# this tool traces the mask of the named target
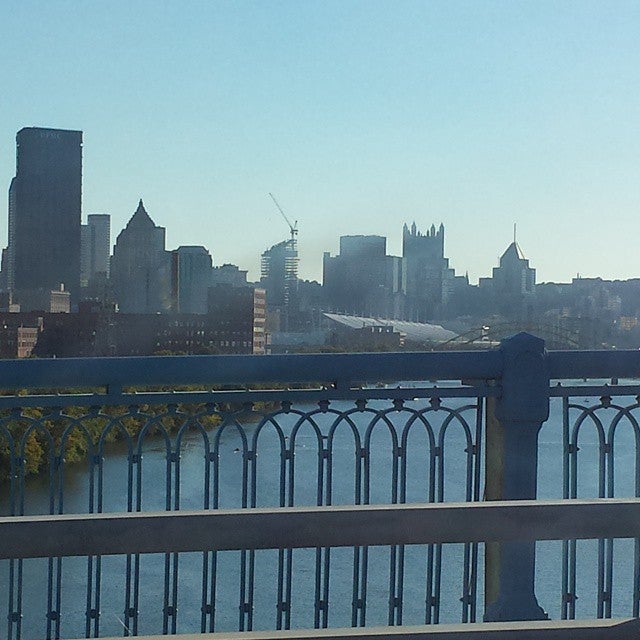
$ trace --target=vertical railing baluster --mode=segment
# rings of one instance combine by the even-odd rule
[[[460,598],[462,609],[461,621],[464,623],[469,623],[469,611],[470,607],[469,594],[469,588],[472,572],[472,550],[471,543],[464,543],[463,560],[462,594]],[[465,499],[468,503],[474,499],[475,459],[477,447],[474,440],[469,440],[465,449],[466,457],[466,476]]]
[[[604,541],[604,558],[605,562],[604,573],[604,590],[605,592],[603,617],[610,618],[612,610],[613,588],[613,568],[614,540],[610,538]],[[614,437],[615,431],[610,431],[610,441],[605,443],[605,456],[604,454],[607,475],[606,478],[606,496],[612,499],[615,495],[614,446]]]
[[[576,602],[578,598],[577,589],[577,541],[573,538],[569,543],[569,592],[570,596],[568,616],[569,619],[575,619],[576,613]],[[579,450],[577,438],[578,434],[577,430],[572,429],[569,445],[569,459],[570,465],[569,488],[569,499],[576,499],[578,494],[578,452]]]
[[[278,551],[278,572],[276,630],[290,629],[291,622],[292,566],[293,553],[292,549],[283,549]],[[284,454],[287,465],[287,474],[288,478],[285,503],[289,508],[295,505],[295,442],[291,435],[289,441],[289,446],[285,448]],[[283,404],[283,408],[290,406]]]
[[[49,558],[47,562],[47,602],[46,625],[46,640],[51,640],[54,638],[55,630],[59,614],[55,607],[56,595],[56,584],[54,568],[55,564],[55,558]],[[49,515],[55,514],[55,474],[58,466],[57,461],[57,457],[53,442],[49,434],[49,458],[48,463],[49,471],[48,475],[49,479],[48,483],[49,501]]]
[[[633,617],[640,617],[640,536],[634,539],[634,566],[632,591],[633,595],[632,612]],[[634,468],[635,475],[634,490],[634,495],[636,498],[640,497],[640,435],[634,430],[635,435]],[[636,408],[640,401],[640,397],[636,397]]]
[[[132,607],[128,610],[131,614],[131,635],[138,635],[140,595],[140,554],[134,554],[133,561],[133,590]],[[142,511],[142,468],[143,462],[142,449],[144,432],[142,429],[138,437],[136,452],[133,462],[136,464],[136,483],[135,490],[136,498],[135,511]],[[143,419],[142,415],[139,411],[139,407],[131,407],[131,412],[138,416],[139,421]]]
[[[369,547],[361,547],[362,551],[360,566],[360,596],[359,600],[360,610],[360,626],[366,626],[367,599],[368,583],[368,559]],[[370,440],[365,440],[362,450],[363,458],[363,504],[370,504],[371,480],[371,459]]]
[[[640,539],[636,538],[634,541],[634,565],[633,576],[632,595],[633,599],[632,606],[632,616],[636,618],[640,617]]]
[[[570,493],[570,468],[569,401],[568,397],[562,398],[562,431],[563,447],[562,466],[563,488],[563,498],[568,500]],[[569,586],[569,577],[570,569],[569,540],[563,540],[562,544],[561,611],[561,619],[568,619],[570,606],[571,601],[574,595]]]
[[[254,609],[255,573],[255,565],[256,561],[255,550],[251,549],[248,553],[245,597],[244,608],[246,627],[242,630],[253,631]],[[258,464],[258,440],[254,435],[253,446],[250,459],[251,461],[251,472],[250,477],[251,483],[249,508],[257,508],[257,486]],[[280,492],[282,492],[282,478],[280,478]]]
[[[176,613],[177,605],[176,601],[178,557],[176,553],[167,553],[164,558],[163,631],[164,635],[176,633]],[[172,479],[174,466],[177,466],[179,452],[175,451],[170,441],[165,441],[166,452],[165,477],[165,510],[169,511],[173,509],[172,491],[173,487]]]
[[[285,444],[281,446],[280,493],[280,507],[293,506],[294,496],[295,474],[294,455],[295,457],[293,437],[289,437],[289,446]],[[287,555],[291,550],[279,549],[277,560],[276,615],[276,630],[282,630],[285,625],[286,610],[291,607],[286,600],[285,592],[287,591],[286,583],[291,580],[291,576],[287,573]],[[281,406],[285,413],[289,413],[290,403],[284,401]]]
[[[407,460],[408,434],[409,422],[408,420],[403,429],[402,436],[400,440],[399,450],[400,454],[399,481],[399,504],[405,504],[407,499]],[[403,602],[404,594],[405,560],[405,545],[400,545],[400,555],[398,568],[399,576],[399,582],[401,589],[399,595],[401,602]],[[402,624],[402,614],[399,622]]]
[[[181,438],[176,438],[173,444],[169,438],[167,444],[170,454],[170,460],[173,465],[173,483],[172,481],[173,495],[169,499],[170,508],[176,510],[180,510],[180,468],[181,452],[180,450]],[[171,634],[177,634],[178,606],[179,570],[179,553],[171,553],[170,595]],[[170,404],[167,408],[168,418],[174,425],[180,421],[183,417],[178,411],[178,407],[174,404]]]
[[[432,623],[437,625],[440,621],[441,589],[442,557],[442,544],[436,544],[434,547],[434,581],[432,600]],[[440,431],[434,453],[436,460],[436,502],[444,502],[444,458],[442,446],[443,439],[442,430]]]
[[[249,581],[250,579],[248,568],[252,560],[247,550],[240,551],[240,592],[239,615],[239,631],[247,631],[251,630],[249,626],[250,620],[249,616],[250,612],[249,610],[250,604],[248,598]],[[251,504],[255,504],[256,488],[255,484],[256,480],[255,475],[255,451],[248,448],[243,452],[243,476],[242,499],[242,508],[247,508],[248,504],[248,483],[250,478],[251,486]],[[251,470],[251,476],[248,475]]]
[[[87,583],[85,607],[85,637],[90,638],[92,633],[92,628],[94,625],[94,618],[97,622],[97,609],[94,609],[94,596],[93,595],[95,586],[94,583],[94,556],[89,556],[87,559],[87,572],[86,570]],[[95,637],[97,634],[93,633]]]
[[[483,410],[483,398],[478,397],[476,402],[475,413],[475,441],[473,453],[474,459],[473,501],[477,503],[480,499],[482,459],[482,448]],[[476,542],[471,543],[471,563],[468,588],[467,592],[469,612],[468,617],[469,622],[475,623],[477,618],[478,555],[479,553],[479,544]]]
[[[225,426],[225,418],[217,411],[217,407],[212,402],[206,405],[207,414],[215,414],[219,416],[221,421],[217,428],[209,463],[212,467],[211,474],[211,508],[215,510],[219,509],[220,501],[220,438]],[[216,604],[218,555],[216,550],[210,552],[208,597],[208,606],[207,604],[209,618],[208,627],[208,632],[214,632],[216,628],[216,615],[217,609]]]
[[[132,573],[134,568],[133,563],[133,558],[131,554],[127,554],[125,564],[125,603],[123,615],[124,625],[124,636],[129,636],[131,632],[131,626],[137,617],[137,609],[134,605],[132,594],[133,594]],[[128,441],[127,470],[127,512],[132,512],[134,508],[134,484],[135,480],[134,469],[134,462],[137,458],[137,454],[134,454],[131,444]],[[102,463],[101,461],[100,482],[102,482]],[[102,490],[101,488],[98,495],[102,496]]]
[[[425,614],[425,624],[431,624],[433,620],[436,603],[435,594],[435,548],[433,544],[427,545],[426,572]],[[429,451],[428,495],[427,499],[430,504],[436,501],[437,481],[437,447],[435,443],[435,438],[432,432],[431,426],[428,422],[429,426],[428,434],[430,434]]]
[[[16,442],[14,437],[6,425],[5,420],[0,433],[7,441],[7,446],[9,457],[9,515],[13,516],[16,515],[16,496],[18,488],[16,485],[20,475],[19,470],[22,466],[22,461],[16,457]],[[17,640],[13,635],[19,613],[14,608],[17,601],[16,586],[16,567],[20,560],[10,559],[9,564],[8,586],[7,631],[7,640]]]
[[[88,556],[87,561],[87,587],[85,621],[85,637],[99,636],[99,620],[100,610],[99,606],[100,596],[100,556]],[[94,444],[88,431],[86,433],[88,449],[89,485],[88,490],[89,496],[88,513],[94,513],[96,509],[96,469],[100,464],[100,459],[94,449]],[[89,415],[96,416],[98,408],[90,409]]]
[[[397,570],[396,568],[397,575],[396,579],[397,589],[395,596],[398,604],[396,621],[398,625],[402,625],[403,615],[404,589],[405,565],[405,545],[398,545]],[[407,460],[406,441],[401,440],[397,449],[399,469],[398,470],[398,501],[402,504],[406,503],[406,486]]]
[[[402,624],[402,579],[401,558],[404,552],[404,547],[401,545],[391,545],[390,550],[389,565],[390,569],[389,574],[389,602],[388,623],[390,626]],[[399,465],[403,455],[402,449],[396,441],[396,437],[395,425],[393,428],[392,472],[391,503],[398,504],[399,482]],[[402,409],[402,403],[396,403],[398,412]]]
[[[200,629],[201,633],[206,633],[208,629],[208,619],[213,615],[214,603],[209,601],[208,592],[210,577],[209,573],[210,551],[205,551],[202,555],[202,573],[201,596],[201,625]],[[203,509],[207,510],[211,509],[211,468],[214,458],[214,454],[211,450],[210,441],[208,437],[205,438],[203,492]],[[205,409],[205,415],[210,415],[210,407],[207,405]]]
[[[606,565],[605,550],[605,540],[598,538],[597,545],[598,550],[597,571],[597,618],[603,618],[605,615],[605,609],[607,597],[605,582],[605,569]],[[607,446],[603,431],[599,440],[598,459],[598,498],[604,498],[606,494],[606,458]]]
[[[329,449],[325,446],[322,438],[319,439],[318,446],[319,452],[317,486],[318,490],[317,501],[318,506],[330,504],[330,497],[325,488],[324,478],[328,475],[328,467],[330,455]],[[327,546],[324,550],[323,578],[322,587],[322,599],[324,604],[322,612],[321,627],[326,629],[329,623],[330,581],[331,549]]]
[[[366,548],[360,547],[354,547],[353,574],[352,615],[352,627],[365,626],[366,586],[366,568],[368,560]],[[366,478],[363,480],[365,473],[365,462],[367,455],[366,449],[358,443],[356,447],[355,474],[355,505],[366,503],[365,493],[367,484]]]

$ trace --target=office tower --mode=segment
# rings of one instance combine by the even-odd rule
[[[403,317],[404,294],[406,289],[406,272],[404,260],[399,257],[386,255],[386,238],[379,236],[341,236],[340,241],[340,254],[334,257],[325,252],[323,262],[323,283],[327,306],[331,310],[359,316],[370,316],[386,318],[394,318]]]
[[[111,260],[111,277],[115,299],[122,313],[154,313],[171,311],[172,306],[171,295],[171,269],[170,252],[165,251],[165,228],[157,226],[149,216],[141,199],[138,207],[126,226],[118,235]]]
[[[172,252],[172,286],[174,302],[174,310],[180,313],[203,314],[207,312],[207,301],[208,289],[211,285],[212,265],[212,257],[204,246],[182,246]]]
[[[273,246],[264,252],[261,257],[261,287],[265,290],[267,306],[270,312],[274,314],[279,314],[280,319],[279,328],[285,331],[293,330],[297,320],[298,302],[297,298],[298,280],[298,260],[297,241],[294,235],[290,240],[283,241]]]
[[[531,307],[535,293],[535,269],[531,268],[515,238],[513,242],[509,245],[499,260],[499,266],[492,269],[492,278],[480,278],[479,287],[486,299],[490,300],[493,309],[508,318],[521,318],[528,317],[531,312]]]
[[[459,290],[466,285],[466,277],[456,276],[454,270],[449,265],[449,259],[444,256],[444,225],[440,224],[437,230],[434,224],[424,233],[418,230],[415,221],[410,228],[405,224],[403,228],[403,256],[406,262],[407,280],[407,290],[406,315],[409,320],[425,322],[441,316],[453,293]]]
[[[209,343],[214,352],[225,353],[252,353],[258,355],[262,355],[268,352],[268,341],[266,331],[266,295],[264,289],[245,286],[236,287],[230,284],[217,283],[208,289],[208,308],[206,325],[216,327],[216,331],[209,334],[212,339]]]
[[[82,132],[41,128],[23,128],[17,133],[16,175],[12,181],[9,192],[8,286],[13,289],[24,310],[31,308],[43,308],[52,290],[59,290],[62,283],[70,293],[73,301],[77,300],[80,281],[80,243],[82,164]]]
[[[91,278],[99,272],[108,277],[110,268],[110,214],[88,214],[87,219],[87,224],[83,224],[81,230],[81,286],[86,286]]]

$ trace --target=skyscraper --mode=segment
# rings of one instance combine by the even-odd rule
[[[449,259],[444,256],[445,225],[441,224],[437,229],[434,224],[424,233],[418,230],[415,222],[409,227],[406,223],[403,227],[403,257],[406,262],[406,291],[407,295],[406,316],[411,321],[426,322],[442,316],[445,308],[454,292],[467,284],[466,277],[456,276],[454,269],[449,266]]]
[[[110,258],[110,214],[88,214],[87,219],[87,225],[83,224],[81,230],[81,285],[86,286],[92,276],[98,273],[102,273],[107,277],[109,276]]]
[[[9,233],[7,275],[8,286],[13,289],[24,310],[41,306],[52,290],[59,290],[61,284],[70,292],[73,300],[77,300],[80,282],[80,248],[82,161],[82,132],[42,128],[23,128],[17,134],[16,175],[9,188]]]
[[[489,297],[494,308],[500,313],[509,318],[523,318],[531,313],[531,305],[535,292],[535,282],[536,274],[535,269],[531,267],[515,238],[499,259],[499,266],[493,268],[492,278],[480,278],[479,285],[485,296]]]
[[[298,269],[297,239],[293,235],[290,240],[283,241],[264,251],[261,257],[261,287],[265,289],[267,305],[270,312],[280,313],[281,329],[287,331],[293,330],[297,313]]]
[[[207,313],[208,289],[212,283],[212,257],[206,248],[202,246],[181,246],[172,252],[172,285],[175,308],[179,313],[202,314]]]
[[[170,253],[165,250],[165,227],[156,226],[145,209],[141,199],[137,209],[125,227],[118,235],[111,260],[111,276],[115,298],[122,313],[155,313],[171,311],[172,306],[171,295],[171,268]]]
[[[340,236],[340,254],[335,256],[325,253],[323,260],[323,284],[328,309],[359,316],[371,316],[385,318],[394,318],[403,317],[403,300],[406,289],[406,270],[403,258],[386,254],[386,237],[357,235],[357,236]]]

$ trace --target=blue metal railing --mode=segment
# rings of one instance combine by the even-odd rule
[[[0,438],[8,478],[1,488],[3,509],[8,514],[126,511],[163,509],[389,503],[481,500],[486,490],[483,475],[485,447],[502,452],[502,467],[484,473],[501,474],[502,482],[490,499],[536,497],[537,432],[546,419],[550,398],[560,396],[564,498],[576,497],[580,425],[591,420],[601,437],[599,447],[602,496],[614,496],[614,439],[620,423],[630,423],[635,433],[635,496],[639,495],[637,404],[609,400],[640,393],[640,385],[552,387],[550,379],[633,377],[640,374],[639,352],[544,352],[541,342],[522,335],[495,351],[460,353],[176,357],[10,361],[0,362]],[[352,548],[348,565],[329,548],[313,549],[309,577],[301,586],[314,594],[309,626],[324,627],[333,624],[332,612],[345,609],[333,576],[349,577],[349,623],[358,627],[377,620],[396,625],[416,617],[415,594],[419,584],[422,592],[421,622],[436,623],[452,615],[457,590],[459,620],[470,623],[484,617],[477,610],[484,596],[489,618],[500,619],[541,617],[533,588],[535,549],[532,543],[502,543],[498,570],[487,565],[490,584],[482,584],[482,546],[470,541],[454,559],[460,568],[459,583],[454,592],[446,563],[452,559],[442,544],[426,545],[419,572],[414,550],[398,544],[385,550],[384,575],[380,573],[380,553],[364,546]],[[171,634],[185,627],[179,621],[197,611],[201,632],[229,626],[229,614],[221,611],[220,594],[227,600],[229,584],[220,581],[229,564],[223,552],[207,551],[197,561],[165,553],[160,576],[162,632]],[[44,627],[32,622],[35,611],[25,607],[25,560],[9,560],[5,574],[8,639],[29,638],[32,628],[51,639],[65,633],[64,591],[67,561],[57,557],[46,561]],[[130,554],[119,567],[123,577],[117,610],[121,632],[140,633],[141,617],[152,604],[143,590],[150,575],[140,555]],[[256,551],[244,550],[237,553],[237,628],[246,631],[266,623],[254,616],[266,606],[257,574],[265,568]],[[86,558],[83,574],[83,633],[95,637],[113,628],[105,619],[105,591],[113,577],[99,556]],[[294,614],[299,578],[295,552],[282,548],[273,558],[273,628],[285,629],[300,623]],[[612,616],[613,540],[598,542],[597,616]],[[561,617],[576,617],[577,542],[564,542]],[[182,602],[184,566],[199,580],[198,605],[190,613]],[[639,548],[636,540],[631,609],[637,617],[640,589]],[[585,404],[592,396],[603,397],[599,405]],[[616,412],[608,423],[598,414]],[[72,454],[81,458],[80,466],[71,462]],[[29,479],[39,465],[39,480]]]

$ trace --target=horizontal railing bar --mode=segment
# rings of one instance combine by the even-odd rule
[[[621,378],[629,378],[640,377],[640,350],[605,350],[583,351],[574,350],[570,351],[549,351],[548,356],[549,372],[552,379],[594,378],[599,379],[616,377]]]
[[[259,401],[274,402],[287,401],[298,403],[302,402],[352,400],[388,400],[401,399],[407,401],[423,398],[471,398],[495,396],[499,393],[499,386],[479,386],[414,388],[410,387],[398,387],[391,389],[376,389],[370,388],[337,390],[333,389],[268,390],[204,391],[177,391],[110,394],[60,394],[0,396],[0,410],[16,407],[113,406],[172,404],[237,403]]]
[[[640,395],[640,383],[637,385],[598,385],[590,386],[586,385],[564,386],[552,386],[550,389],[550,397],[600,397],[605,396],[613,398],[615,397],[632,396],[632,397]]]
[[[224,550],[297,548],[494,541],[623,538],[640,537],[640,499],[598,499],[583,500],[538,501],[534,500],[470,503],[447,503],[242,509],[227,510],[12,516],[0,518],[0,559],[19,558]]]
[[[640,633],[640,619],[625,618],[617,619],[538,621],[487,623],[449,624],[386,627],[368,627],[274,631],[238,632],[221,632],[209,634],[190,634],[174,636],[139,636],[139,640],[166,640],[170,637],[179,640],[312,640],[316,638],[324,640],[347,640],[369,638],[379,639],[390,638],[394,640],[577,640],[636,640]],[[106,638],[103,640],[116,640],[116,638]]]
[[[502,357],[498,351],[468,352],[424,352],[357,354],[305,354],[260,356],[244,355],[120,357],[18,360],[0,360],[0,388],[10,389],[31,388],[62,388],[108,386],[117,387],[130,386],[205,384],[244,384],[269,382],[284,383],[331,383],[339,387],[348,387],[356,383],[405,380],[457,380],[468,378],[483,380],[500,377]]]
[[[0,389],[108,387],[112,390],[130,386],[156,386],[275,383],[326,383],[342,389],[365,382],[379,382],[405,380],[482,380],[499,379],[502,372],[502,353],[498,350],[481,351],[385,353],[361,354],[302,354],[261,356],[241,355],[189,356],[165,356],[0,360]],[[552,379],[631,377],[640,377],[640,350],[603,351],[552,351],[548,353],[549,372]]]
[[[212,391],[175,391],[99,394],[65,393],[56,394],[12,395],[0,396],[0,409],[8,409],[16,407],[115,406],[173,404],[235,403],[259,401],[273,402],[288,401],[295,403],[306,402],[352,400],[390,400],[401,399],[407,401],[426,398],[471,398],[500,396],[501,388],[496,385],[479,385],[475,386],[445,387],[441,386],[425,387],[397,387],[385,389],[372,388],[336,389],[295,389]],[[634,397],[640,395],[639,385],[551,386],[549,397]]]

